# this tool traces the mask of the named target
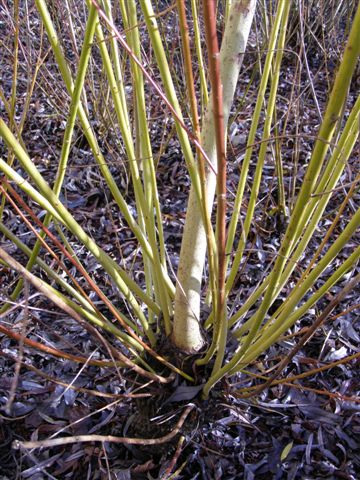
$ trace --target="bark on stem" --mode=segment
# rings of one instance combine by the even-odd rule
[[[187,352],[194,352],[199,350],[203,344],[199,321],[201,284],[206,252],[206,236],[201,217],[201,208],[198,204],[194,189],[191,188],[189,199],[180,257],[179,267],[177,275],[179,282],[176,289],[173,340],[177,347]],[[222,71],[224,124],[228,122],[230,110],[247,41],[255,10],[256,0],[233,0],[224,34],[220,55],[221,73]],[[202,145],[213,165],[216,165],[216,144],[212,105],[211,100],[203,122],[202,137]],[[216,183],[216,175],[207,167],[206,178],[206,186],[208,208],[211,212],[214,198]]]

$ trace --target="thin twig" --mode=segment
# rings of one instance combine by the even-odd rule
[[[16,361],[15,368],[14,377],[11,386],[8,399],[5,407],[5,411],[9,416],[11,413],[12,405],[14,401],[20,375],[21,365],[23,359],[24,351],[24,340],[26,336],[26,331],[29,321],[29,310],[28,308],[30,292],[29,283],[24,279],[24,295],[25,299],[24,304],[23,317],[21,331],[19,341],[19,355]]]
[[[181,436],[178,442],[178,444],[174,455],[165,471],[161,477],[161,480],[168,480],[172,477],[171,473],[175,466],[182,451],[183,444],[185,440],[185,436]]]
[[[159,445],[168,442],[178,434],[191,410],[194,408],[194,404],[189,404],[180,417],[176,425],[172,431],[166,435],[158,438],[150,439],[120,437],[109,435],[80,435],[69,437],[64,437],[53,439],[34,441],[27,441],[23,442],[17,440],[13,442],[13,448],[18,449],[22,448],[29,449],[45,447],[51,447],[69,444],[87,442],[104,442],[121,443],[135,445]]]
[[[28,363],[21,362],[22,367],[23,367],[34,372],[39,376],[45,379],[50,382],[60,385],[66,388],[69,388],[77,392],[84,393],[87,395],[97,396],[103,398],[115,398],[119,399],[134,398],[146,398],[151,396],[151,393],[130,393],[118,394],[107,392],[103,392],[74,385],[69,385],[68,383],[55,378],[43,372],[32,365]],[[11,359],[16,362],[18,358],[0,349],[0,356],[6,357]]]

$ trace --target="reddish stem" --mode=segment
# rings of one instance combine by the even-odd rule
[[[217,235],[218,257],[217,315],[218,325],[221,323],[224,311],[225,295],[225,282],[226,260],[225,252],[226,238],[226,162],[225,139],[225,132],[223,108],[223,88],[220,73],[220,56],[216,28],[216,4],[215,0],[203,0],[203,5],[207,48],[209,52],[208,57],[212,95],[212,103],[214,120],[217,155]]]

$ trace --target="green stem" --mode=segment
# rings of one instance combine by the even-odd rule
[[[97,19],[97,12],[94,6],[90,10],[85,32],[84,40],[78,68],[78,73],[72,95],[70,109],[63,140],[61,154],[53,189],[55,196],[59,197],[62,185],[65,177],[75,123],[86,74],[88,64],[91,52],[91,47],[95,31],[95,26]],[[26,266],[29,271],[32,269],[40,250],[41,246],[41,241],[37,239],[34,246],[33,251]],[[10,297],[14,301],[19,295],[23,285],[23,280],[21,277]],[[52,219],[51,215],[47,213],[43,222],[46,228],[49,226]],[[43,239],[46,236],[44,232],[39,233]],[[5,311],[7,307],[6,303],[0,311]]]
[[[275,299],[280,291],[283,287],[293,271],[310,240],[316,228],[331,197],[331,192],[335,187],[341,176],[353,149],[359,134],[359,130],[358,125],[360,113],[360,96],[351,111],[338,143],[334,150],[331,158],[327,164],[320,181],[314,193],[309,202],[307,209],[308,214],[301,225],[303,235],[299,243],[289,259],[286,267],[281,277],[281,280],[276,291],[274,291],[273,299]],[[243,316],[260,297],[267,287],[269,283],[269,276],[258,289],[254,292],[240,309],[228,320],[231,326]],[[248,321],[241,328],[242,333],[247,330]],[[323,194],[324,190],[330,193]],[[307,227],[305,222],[309,222]]]
[[[228,235],[226,248],[227,254],[232,251],[234,241],[241,207],[250,164],[261,114],[265,99],[265,95],[271,71],[272,60],[276,50],[276,43],[282,21],[285,5],[291,3],[284,0],[280,0],[278,4],[278,8],[268,45],[268,50],[262,75],[251,125],[247,143],[247,147],[241,170],[240,178],[234,203],[233,210],[228,230]],[[239,252],[236,254],[231,272],[226,285],[226,293],[228,294],[233,283],[241,260],[242,252],[243,237],[241,237],[240,243],[238,248]],[[273,82],[273,87],[276,85]]]
[[[139,226],[132,215],[127,204],[120,191],[111,173],[104,157],[102,154],[94,133],[82,105],[80,103],[78,113],[84,134],[89,144],[95,159],[99,166],[100,171],[108,186],[126,221],[142,247],[144,254],[148,256],[153,263],[154,259],[150,245]],[[73,83],[70,71],[60,46],[59,41],[44,0],[35,0],[36,5],[40,13],[46,29],[53,51],[56,61],[61,73],[67,89],[70,94],[73,90]],[[174,286],[167,274],[162,271],[169,293],[173,298],[175,290]],[[102,33],[100,29],[99,34],[101,38]],[[107,53],[106,49],[102,51],[106,55],[105,50]],[[118,88],[115,85],[114,90]]]
[[[308,215],[307,206],[311,198],[313,192],[334,132],[339,114],[346,99],[349,85],[360,51],[360,42],[358,42],[358,36],[360,29],[360,5],[359,5],[341,64],[337,73],[334,86],[330,96],[329,102],[319,134],[319,138],[316,142],[312,156],[293,212],[288,227],[272,272],[270,276],[269,284],[262,303],[255,315],[254,321],[250,331],[241,349],[238,353],[240,358],[255,336],[272,302],[274,293],[278,290],[284,266],[296,239],[303,218]]]

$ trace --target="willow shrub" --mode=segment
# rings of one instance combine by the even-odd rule
[[[215,1],[205,0],[202,10],[196,1],[180,1],[155,14],[151,0],[90,1],[85,5],[86,25],[80,29],[82,11],[78,4],[61,12],[49,11],[45,0],[34,0],[47,40],[41,38],[41,48],[29,82],[28,95],[20,121],[16,113],[20,23],[18,12],[14,11],[15,47],[12,92],[0,94],[7,114],[0,121],[0,134],[8,150],[7,158],[0,159],[2,235],[29,259],[25,267],[0,248],[2,263],[19,274],[19,280],[2,308],[3,315],[30,285],[86,328],[104,345],[103,358],[90,361],[97,365],[130,368],[145,377],[162,383],[172,381],[174,372],[194,383],[193,369],[209,372],[202,389],[205,396],[221,377],[240,373],[254,375],[254,361],[283,339],[286,332],[296,333],[302,320],[315,305],[323,305],[329,291],[353,270],[359,258],[360,248],[352,239],[360,222],[360,212],[351,201],[357,181],[343,185],[343,177],[352,159],[359,132],[360,99],[347,96],[360,51],[360,5],[356,10],[324,111],[320,111],[319,129],[305,139],[313,147],[301,179],[296,179],[299,141],[306,119],[289,112],[300,104],[294,83],[290,99],[283,98],[278,88],[286,71],[287,40],[294,42],[294,20],[289,30],[288,21],[293,2],[279,0],[272,12],[258,6],[263,25],[259,55],[239,88],[238,78],[256,6],[256,0],[232,0],[214,15]],[[76,132],[81,132],[116,209],[116,215],[133,234],[136,269],[141,263],[142,276],[136,275],[128,262],[108,254],[101,241],[96,241],[62,200],[65,184],[71,180],[71,165]],[[56,93],[61,99],[65,126],[54,178],[44,178],[23,138],[32,95],[40,77],[46,81],[44,92],[52,102]],[[157,177],[158,162],[167,165],[166,148],[174,136],[191,179],[191,183],[178,269],[170,263],[164,231],[164,215]],[[265,256],[260,241],[253,247],[251,228],[261,217],[283,219],[283,227],[272,232]],[[238,293],[237,279],[245,270],[252,251],[265,261],[260,281]],[[37,238],[31,249],[5,222],[4,207],[12,208]],[[246,136],[237,184],[226,182],[226,157],[233,163],[236,139]],[[184,352],[182,364],[160,354],[158,345],[167,337],[174,345],[173,349]],[[80,250],[93,257],[101,274],[94,278],[86,263],[78,258]],[[125,308],[110,299],[101,283],[105,277],[110,280]],[[58,71],[53,75],[44,67],[47,41]],[[84,363],[87,358],[52,349],[47,352]],[[162,125],[154,125],[151,112],[166,111]],[[330,211],[329,202],[341,190],[345,198]],[[314,250],[312,239],[321,227],[324,241]],[[5,323],[0,331],[17,339],[22,337]],[[129,186],[116,180],[119,167],[128,177]],[[273,168],[272,187],[263,175],[270,164]],[[45,345],[25,337],[22,341],[42,350]],[[111,139],[112,154],[101,139],[105,132]],[[344,296],[340,295],[324,311],[327,315]],[[264,191],[275,186],[278,198],[273,198]],[[297,151],[290,159],[287,138]],[[293,62],[300,68],[302,45],[299,41],[299,58]],[[38,219],[37,205],[47,214]],[[155,371],[151,356],[158,360],[159,369]],[[215,198],[216,223],[211,215]],[[319,315],[315,327],[327,317]],[[288,113],[280,113],[285,102]],[[216,33],[221,39],[220,51]]]

